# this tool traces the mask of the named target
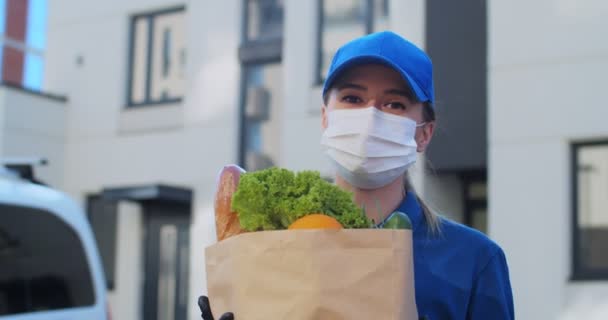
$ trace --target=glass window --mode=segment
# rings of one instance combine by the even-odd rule
[[[317,77],[318,83],[323,83],[333,56],[339,47],[348,41],[363,35],[369,32],[368,27],[369,23],[367,17],[368,0],[320,0],[319,6],[321,10],[319,28],[319,51],[318,58],[319,67]]]
[[[318,49],[318,58],[317,81],[319,84],[323,82],[326,75],[333,56],[339,47],[348,41],[368,33],[385,30],[389,29],[389,0],[319,0],[319,6],[320,12],[319,16]]]
[[[247,41],[263,40],[272,39],[277,39],[282,37],[283,28],[284,0],[247,0],[247,19],[248,23],[247,30]]]
[[[2,77],[2,81],[34,91],[42,91],[43,87],[44,65],[44,52],[46,45],[47,0],[13,1],[0,0],[0,73]]]
[[[160,249],[159,260],[158,289],[158,306],[157,315],[159,319],[175,320],[176,290],[177,274],[176,269],[178,257],[178,230],[176,225],[172,224],[167,224],[160,227],[160,236],[159,245]]]
[[[138,15],[132,17],[131,24],[129,83],[128,104],[130,106],[172,102],[180,101],[184,93],[185,88],[186,66],[185,9],[181,7],[157,12]]]
[[[0,315],[16,314],[33,311],[52,310],[93,305],[95,300],[93,285],[88,262],[80,239],[71,227],[51,213],[31,208],[4,205],[0,205]]]
[[[608,142],[600,143],[579,144],[574,146],[574,188],[574,201],[575,233],[573,238],[574,242],[574,278],[601,278],[608,279],[608,229]]]
[[[487,183],[484,179],[484,181],[475,181],[469,184],[468,186],[468,190],[467,191],[469,199],[476,200],[486,200],[487,198]]]
[[[5,44],[6,40],[4,39],[6,31],[6,21],[7,15],[6,0],[0,0],[0,34],[4,36],[0,44],[0,72],[1,80],[5,82],[5,77],[3,72],[3,68],[5,63],[4,60],[4,56]]]
[[[245,169],[253,171],[270,167],[278,163],[280,149],[282,108],[281,104],[282,84],[281,64],[261,64],[248,66],[246,70],[246,91],[244,117],[245,138],[244,143],[244,155]]]
[[[241,128],[239,148],[239,162],[249,171],[264,169],[278,164],[280,151],[282,108],[281,100],[283,92],[282,73],[281,68],[284,9],[284,0],[243,0],[246,9],[244,19],[244,40],[239,49],[239,58],[243,69],[244,85],[241,90],[242,97],[240,114],[241,122]]]
[[[462,222],[467,225],[487,234],[487,175],[485,171],[474,172],[462,173],[461,176],[463,189],[464,218]]]
[[[487,210],[484,206],[479,208],[475,208],[475,209],[471,211],[471,219],[470,226],[473,228],[477,229],[477,230],[487,234]]]
[[[390,29],[389,20],[389,0],[372,0],[373,10],[373,30],[374,32],[378,31],[382,31]]]

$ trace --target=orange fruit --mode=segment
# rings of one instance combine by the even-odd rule
[[[310,214],[298,219],[291,224],[288,228],[288,230],[301,229],[341,229],[344,227],[336,219],[327,215],[323,214]]]

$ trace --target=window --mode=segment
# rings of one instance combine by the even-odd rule
[[[93,305],[95,300],[93,285],[88,262],[80,239],[73,229],[53,214],[38,209],[6,205],[0,205],[0,315],[16,314],[34,311],[53,310]]]
[[[321,84],[324,80],[333,56],[339,47],[348,41],[371,32],[384,30],[388,28],[388,0],[318,0],[319,9],[318,38],[317,44],[318,48],[317,60],[317,84]]]
[[[186,66],[185,11],[184,7],[180,7],[157,12],[141,14],[131,17],[131,26],[129,52],[129,63],[128,96],[127,102],[128,106],[134,106],[180,102],[184,93],[185,87]]]
[[[383,31],[389,29],[389,0],[375,0],[372,2],[373,8],[372,6],[373,20],[373,32],[379,31]]]
[[[245,74],[246,99],[243,117],[245,134],[244,147],[244,160],[245,170],[252,171],[264,169],[278,164],[279,158],[281,135],[281,119],[283,112],[281,105],[281,94],[283,89],[281,64],[276,63],[261,63],[247,66]]]
[[[608,279],[608,227],[608,141],[576,144],[572,147],[573,166],[573,185],[574,189],[573,214],[573,279]]]
[[[239,57],[241,64],[243,81],[241,91],[239,162],[246,170],[253,171],[279,164],[280,144],[281,139],[282,97],[283,88],[281,60],[282,56],[282,48],[284,5],[284,0],[243,0],[245,9],[243,17],[244,21],[243,40],[239,49]]]
[[[0,0],[0,73],[4,82],[24,88],[36,91],[42,91],[44,66],[44,53],[46,41],[47,0],[13,1]]]
[[[463,201],[464,205],[464,222],[465,224],[482,232],[487,234],[487,175],[485,171],[473,171],[461,174],[462,183],[464,191],[464,197]]]
[[[247,7],[247,26],[246,41],[267,40],[281,38],[283,30],[284,0],[245,0]]]

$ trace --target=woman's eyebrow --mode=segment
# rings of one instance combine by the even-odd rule
[[[404,90],[398,89],[390,89],[385,91],[385,94],[390,94],[397,95],[405,97],[409,99],[410,97],[410,96],[409,92]]]
[[[363,91],[367,91],[367,88],[364,86],[358,84],[352,83],[345,83],[343,84],[338,86],[338,90],[349,89],[354,89]]]

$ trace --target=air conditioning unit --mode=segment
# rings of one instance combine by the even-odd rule
[[[245,115],[248,121],[255,121],[262,122],[266,121],[270,119],[270,93],[266,88],[262,87],[253,87],[248,89],[247,96],[247,102],[245,110]]]
[[[247,171],[255,171],[265,169],[274,166],[274,163],[270,156],[265,154],[253,151],[247,153],[246,159],[246,163]]]

